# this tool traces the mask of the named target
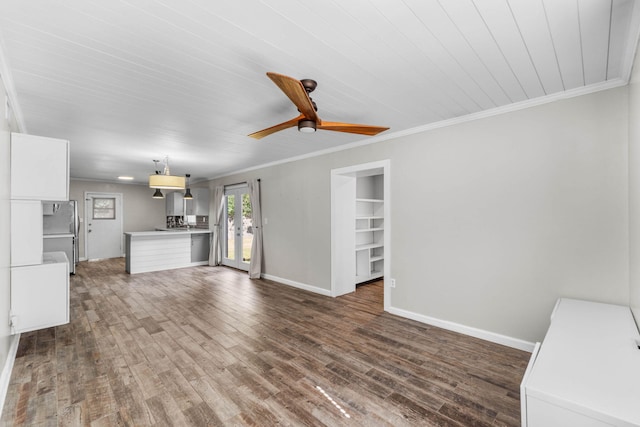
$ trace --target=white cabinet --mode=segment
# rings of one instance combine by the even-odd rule
[[[199,234],[191,234],[191,263],[199,262],[203,262],[208,261],[209,257],[210,245],[210,240],[211,236],[210,233],[203,233]]]
[[[559,300],[553,313],[551,324],[539,350],[534,352],[521,386],[522,426],[532,427],[640,426],[640,338],[629,307],[576,300],[563,298]]]
[[[166,216],[184,216],[184,193],[177,191],[166,194],[165,200],[166,206]]]
[[[69,322],[69,277],[68,262],[64,252],[44,253],[43,264],[11,268],[11,331],[15,334],[64,324]]]
[[[10,326],[13,334],[69,323],[69,263],[64,252],[43,253],[43,212],[42,201],[67,201],[69,192],[69,141],[13,133],[11,139],[11,165],[10,169],[11,202],[10,234],[11,252],[11,304]]]
[[[14,267],[38,264],[42,263],[43,251],[43,225],[42,202],[31,200],[11,200],[11,266]]]
[[[12,133],[11,140],[11,199],[64,201],[69,199],[69,142],[65,140]]]
[[[176,191],[166,194],[166,216],[185,216],[185,204],[186,206],[186,215],[206,216],[209,214],[210,192],[208,188],[195,188],[191,190],[193,198],[185,201],[183,192],[179,191]]]
[[[364,199],[358,198],[356,201],[355,249],[356,253],[356,283],[359,283],[377,278],[383,277],[384,267],[384,201],[379,199]]]
[[[186,208],[187,210],[186,215],[206,216],[209,214],[210,192],[209,188],[195,188],[191,190],[193,199],[187,201]]]

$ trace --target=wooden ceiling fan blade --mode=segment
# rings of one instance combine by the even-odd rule
[[[267,72],[267,76],[281,89],[294,104],[303,116],[311,120],[317,121],[318,117],[312,102],[301,81],[291,77],[272,72]]]
[[[301,115],[297,117],[282,123],[276,125],[253,133],[247,136],[257,139],[260,139],[267,136],[279,131],[292,127],[297,126],[299,120],[305,117]]]
[[[323,121],[317,125],[318,129],[328,130],[342,132],[366,135],[373,136],[378,134],[389,129],[389,127],[372,126],[370,125],[358,124],[334,122]]]

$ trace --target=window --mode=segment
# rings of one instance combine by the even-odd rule
[[[115,198],[93,198],[93,219],[116,219],[115,208],[116,204],[115,202]]]

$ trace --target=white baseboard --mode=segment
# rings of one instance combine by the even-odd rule
[[[463,325],[445,320],[438,319],[398,308],[390,307],[388,312],[395,315],[451,331],[481,339],[487,341],[524,351],[532,352],[535,345],[534,343],[511,337]],[[320,288],[280,277],[273,276],[269,274],[264,274],[260,277],[300,289],[329,297],[331,296],[331,290]]]
[[[427,316],[401,309],[390,307],[388,312],[395,315],[455,332],[463,334],[528,352],[532,352],[536,344],[515,338],[483,330],[452,322]],[[331,291],[326,289],[313,286],[267,274],[261,274],[262,278],[270,280],[290,286],[323,295],[331,297]]]
[[[0,374],[0,414],[2,413],[10,381],[12,369],[13,368],[20,338],[20,334],[16,334],[11,336],[11,341],[8,352],[6,360],[1,373]]]
[[[390,306],[389,313],[421,322],[427,324],[474,337],[488,341],[525,351],[532,352],[536,344],[515,338],[483,330],[448,321],[435,318],[396,308]]]
[[[284,284],[293,287],[301,289],[326,296],[331,296],[331,291],[327,289],[317,287],[286,279],[266,274],[262,274],[261,277],[265,279],[270,280]]]

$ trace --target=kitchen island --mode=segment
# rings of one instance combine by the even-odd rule
[[[174,229],[170,231],[153,231],[125,232],[126,264],[126,271],[131,274],[180,268],[208,264],[211,230],[203,229]]]

